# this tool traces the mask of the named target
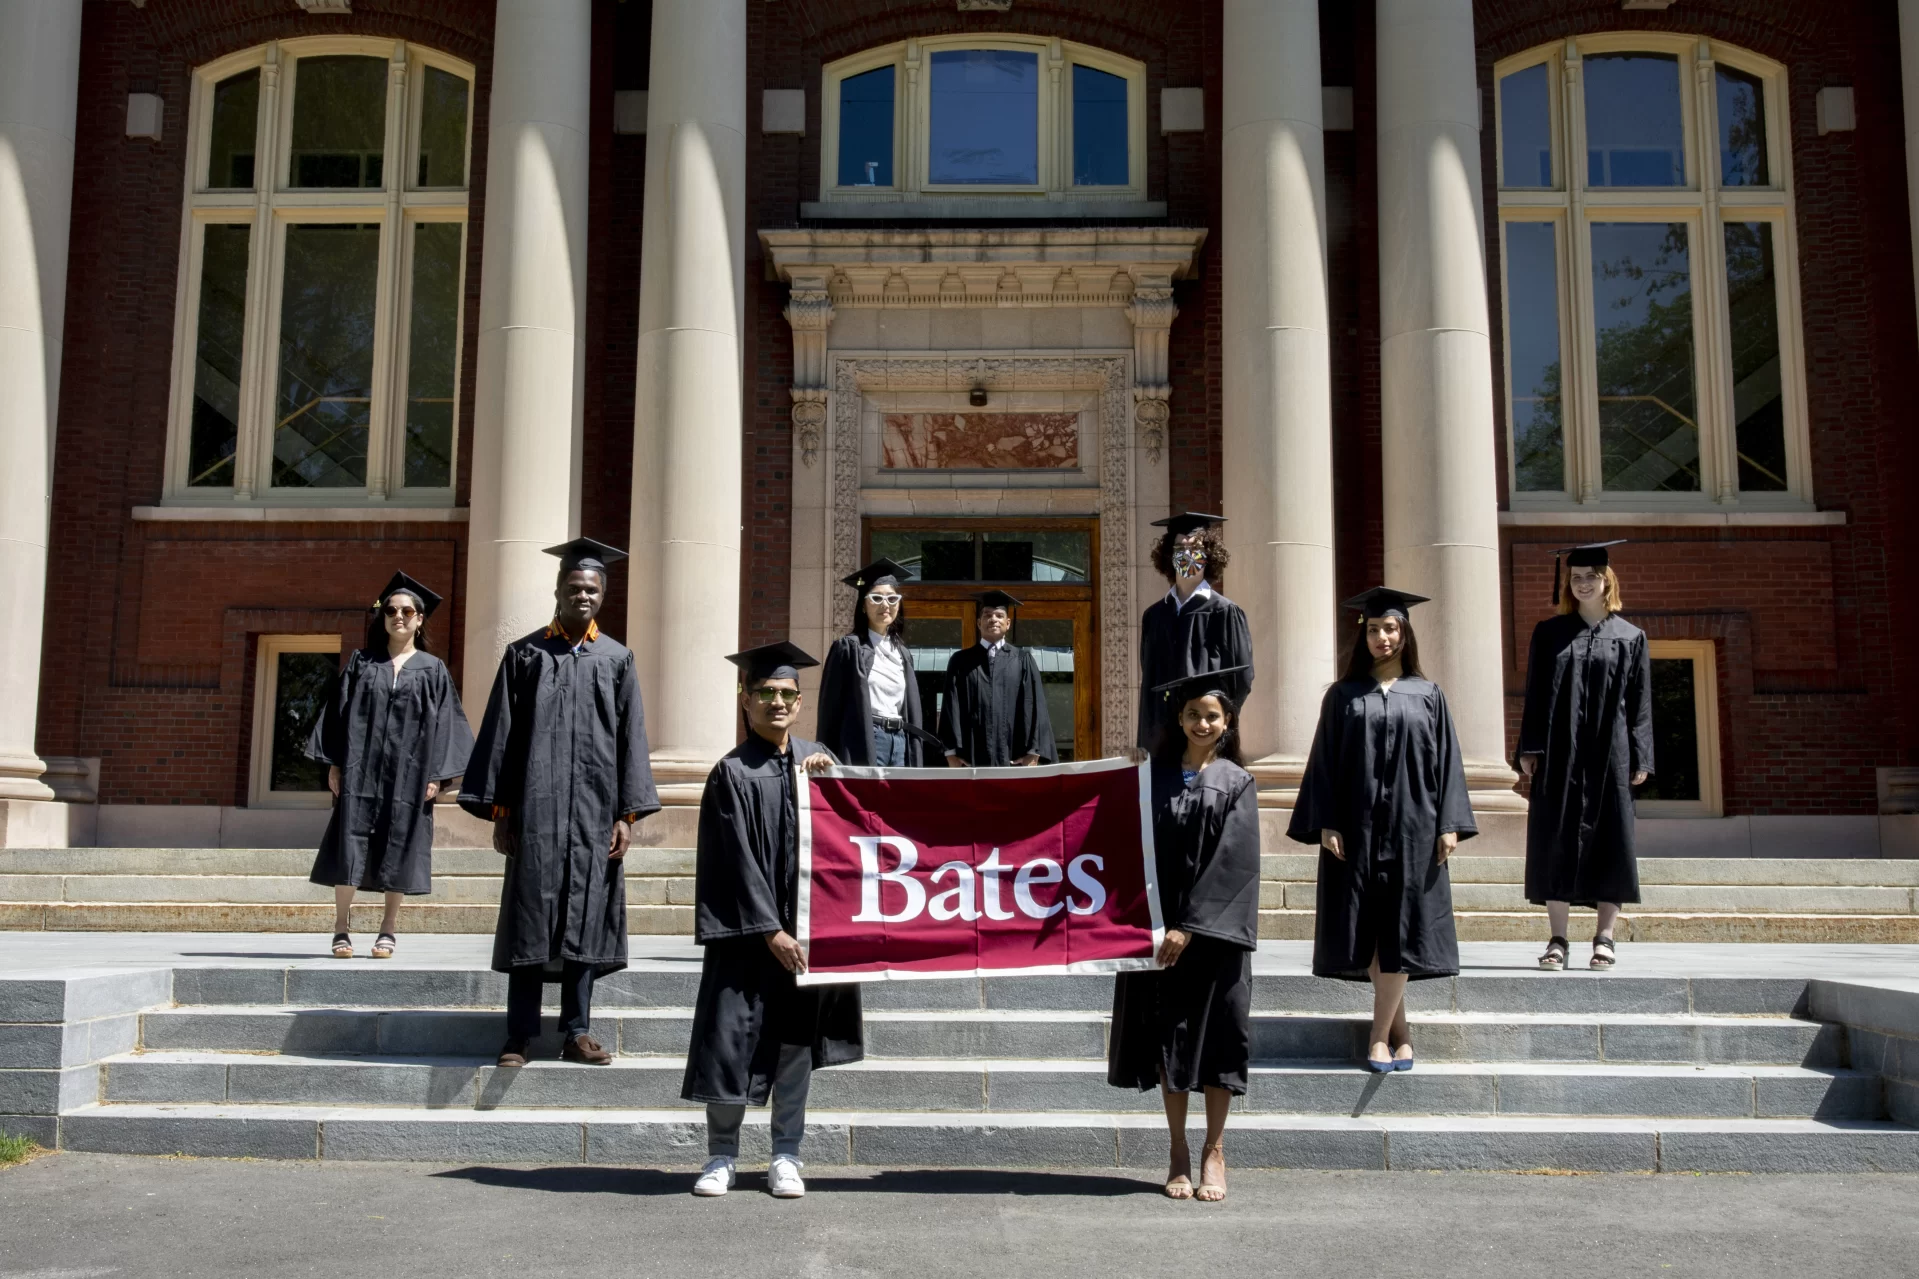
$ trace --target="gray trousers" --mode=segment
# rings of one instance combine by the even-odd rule
[[[770,1097],[773,1154],[797,1156],[804,1135],[806,1106],[812,1068],[811,1045],[782,1045]],[[746,1109],[745,1105],[708,1103],[706,1108],[709,1157],[738,1157],[739,1135]]]

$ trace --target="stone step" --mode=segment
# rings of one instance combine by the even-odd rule
[[[73,848],[67,849],[0,849],[0,879],[13,876],[292,876],[304,881],[311,870],[315,854],[310,849],[198,849]],[[432,861],[435,876],[481,876],[497,882],[502,870],[502,858],[490,849],[435,849]],[[627,875],[661,875],[690,876],[694,873],[695,852],[689,848],[632,848],[627,857]]]
[[[1803,978],[1638,976],[1575,969],[1562,973],[1469,971],[1460,976],[1411,983],[1406,996],[1409,1012],[1478,1015],[1696,1015],[1701,1017],[1784,1018],[1802,1012],[1808,982]],[[372,1009],[500,1009],[506,994],[506,977],[481,967],[430,966],[364,959],[272,965],[181,967],[172,970],[172,1003],[210,1010],[218,1006],[350,1007]],[[1067,1011],[1104,1013],[1111,1009],[1114,979],[1107,975],[1036,975],[865,983],[862,994],[864,1008],[879,1011]],[[686,1009],[694,1004],[699,982],[698,953],[691,950],[681,959],[638,958],[631,968],[604,976],[595,987],[595,1009],[602,1011],[629,1009]],[[1255,969],[1251,1006],[1261,1013],[1342,1013],[1370,1011],[1370,985]]]
[[[1414,1071],[1381,1077],[1345,1063],[1254,1067],[1236,1112],[1314,1114],[1594,1115],[1660,1117],[1879,1119],[1884,1117],[1879,1076],[1850,1070],[1794,1067],[1422,1062]],[[519,1070],[500,1070],[483,1059],[314,1056],[155,1052],[111,1057],[100,1066],[100,1101],[113,1103],[391,1106],[496,1109],[553,1108],[696,1109],[679,1098],[684,1064],[679,1058],[624,1058],[598,1069],[541,1060]],[[872,1060],[817,1073],[809,1104],[832,1110],[1023,1113],[1159,1110],[1158,1094],[1110,1087],[1102,1062],[1025,1061]]]
[[[1726,1172],[1919,1172],[1919,1130],[1885,1122],[1802,1119],[1625,1119],[1507,1116],[1332,1116],[1249,1114],[1233,1117],[1227,1141],[1235,1167],[1394,1170],[1516,1170]],[[698,1166],[706,1151],[703,1122],[685,1110],[482,1110],[417,1108],[106,1104],[81,1107],[60,1117],[58,1139],[64,1149],[100,1152],[258,1158]],[[853,1164],[893,1167],[1165,1167],[1167,1145],[1163,1116],[1148,1112],[989,1115],[863,1112],[816,1108],[810,1114],[805,1158],[814,1168]],[[768,1149],[767,1111],[749,1110],[743,1135],[743,1160],[762,1161]]]
[[[1837,1026],[1781,1017],[1416,1013],[1411,1016],[1417,1050],[1429,1061],[1527,1061],[1737,1064],[1831,1067],[1845,1065],[1844,1031]],[[503,1038],[503,1012],[494,1010],[446,1009],[181,1007],[142,1013],[139,1046],[147,1052],[184,1051],[486,1057],[496,1053]],[[1051,1010],[914,1012],[871,1010],[865,1014],[866,1052],[875,1059],[1104,1060],[1109,1018],[1104,1012]],[[1365,1052],[1368,1014],[1256,1013],[1251,1018],[1252,1053],[1260,1062],[1357,1061]],[[621,1056],[682,1057],[690,1040],[691,1010],[667,1008],[612,1010],[595,1009],[594,1036]]]
[[[324,938],[332,930],[333,906],[324,902],[93,902],[0,900],[0,930],[42,931],[213,932],[310,933]],[[1735,913],[1646,912],[1621,915],[1615,934],[1623,942],[1744,943],[1919,943],[1919,914]],[[427,899],[404,908],[402,932],[488,934],[494,931],[496,906],[489,904],[452,904]],[[1543,941],[1544,909],[1529,907],[1509,911],[1457,910],[1457,933],[1461,941]],[[628,925],[633,935],[686,936],[693,930],[691,905],[652,904],[643,899],[649,889],[635,888],[629,900]],[[1311,940],[1315,926],[1311,909],[1261,909],[1260,937],[1269,940]],[[382,911],[376,897],[364,893],[351,910],[354,932],[377,931]],[[1575,939],[1589,937],[1594,925],[1591,911],[1574,911],[1572,929]]]

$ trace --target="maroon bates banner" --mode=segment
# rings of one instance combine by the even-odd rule
[[[847,767],[808,779],[800,794],[799,939],[809,955],[804,982],[1114,971],[1150,967],[1162,934],[1150,821],[1150,782],[1145,768],[1118,759],[1041,767],[935,771]]]

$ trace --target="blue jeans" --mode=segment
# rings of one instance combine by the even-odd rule
[[[883,767],[904,767],[906,763],[906,734],[904,730],[887,730],[875,725],[872,730],[873,748],[873,765]]]

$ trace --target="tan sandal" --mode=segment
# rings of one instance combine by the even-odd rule
[[[1167,1198],[1177,1200],[1188,1200],[1194,1197],[1194,1190],[1189,1177],[1184,1175],[1169,1179],[1162,1190]]]
[[[1204,1173],[1207,1151],[1203,1148],[1201,1161],[1202,1173],[1202,1180],[1195,1194],[1196,1201],[1214,1203],[1223,1201],[1226,1197],[1226,1186],[1222,1183],[1204,1181]],[[1222,1172],[1225,1166],[1223,1146],[1214,1150],[1220,1157]]]
[[[354,951],[349,934],[342,932],[333,935],[331,946],[332,956],[337,959],[350,959],[354,957]]]

